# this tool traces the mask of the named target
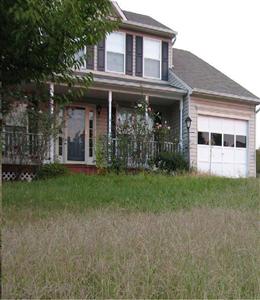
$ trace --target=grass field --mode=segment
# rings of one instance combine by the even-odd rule
[[[260,298],[259,281],[259,229],[260,179],[229,179],[185,176],[175,177],[144,175],[135,176],[70,176],[53,180],[30,183],[5,184],[3,188],[3,199],[4,223],[2,233],[3,247],[2,252],[3,298]]]

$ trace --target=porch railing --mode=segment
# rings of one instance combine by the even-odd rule
[[[129,168],[148,168],[151,162],[162,152],[179,153],[181,152],[181,148],[179,142],[167,142],[169,141],[160,142],[152,140],[142,140],[113,138],[110,142],[108,139],[108,161],[113,162],[113,160],[123,164],[124,165]]]
[[[102,151],[105,158],[109,164],[118,162],[130,168],[144,168],[149,167],[150,162],[157,157],[160,152],[181,153],[181,148],[179,142],[171,142],[167,141],[161,142],[150,140],[141,139],[137,140],[132,138],[115,138],[111,139],[105,138],[102,141]],[[12,164],[38,164],[44,161],[48,161],[50,158],[50,145],[47,138],[41,134],[37,134],[20,132],[8,132],[6,131],[1,133],[2,149],[2,159],[3,163]],[[89,143],[89,153],[92,153],[92,155],[94,162],[97,155],[97,140],[92,138],[91,147]],[[65,147],[68,143],[64,143]]]
[[[2,159],[3,163],[14,164],[35,164],[40,162],[45,159],[48,160],[50,156],[50,149],[49,144],[46,140],[42,134],[27,133],[21,132],[8,132],[6,131],[1,133]]]

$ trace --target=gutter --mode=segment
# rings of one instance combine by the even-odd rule
[[[260,108],[259,107],[256,111],[256,114],[260,112]]]
[[[260,104],[260,99],[258,98],[240,96],[232,94],[216,92],[202,89],[198,89],[194,88],[193,91],[194,94],[204,95],[207,96],[211,96],[219,98],[223,97],[227,99],[227,98],[231,100],[237,100],[244,101],[253,102],[257,105],[258,104]]]

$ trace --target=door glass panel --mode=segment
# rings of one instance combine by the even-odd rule
[[[236,147],[239,148],[246,148],[246,136],[238,135],[236,137]]]
[[[224,147],[234,147],[234,135],[226,134],[224,134]]]
[[[211,145],[214,146],[222,146],[222,134],[216,133],[211,133]]]
[[[93,135],[94,131],[94,113],[95,112],[91,111],[89,113],[89,157],[93,157],[94,149],[94,133]]]
[[[198,144],[203,145],[209,145],[209,133],[207,132],[198,132]]]
[[[68,109],[68,127],[67,131],[68,139],[68,160],[73,161],[85,161],[85,109],[77,108],[72,108]]]

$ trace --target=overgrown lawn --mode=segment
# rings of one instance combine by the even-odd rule
[[[3,198],[4,223],[2,231],[2,286],[3,298],[169,298],[260,298],[259,275],[259,231],[260,179],[240,179],[236,180],[208,177],[182,176],[178,177],[156,176],[143,174],[135,176],[90,176],[76,175],[53,180],[25,183],[4,184]]]

